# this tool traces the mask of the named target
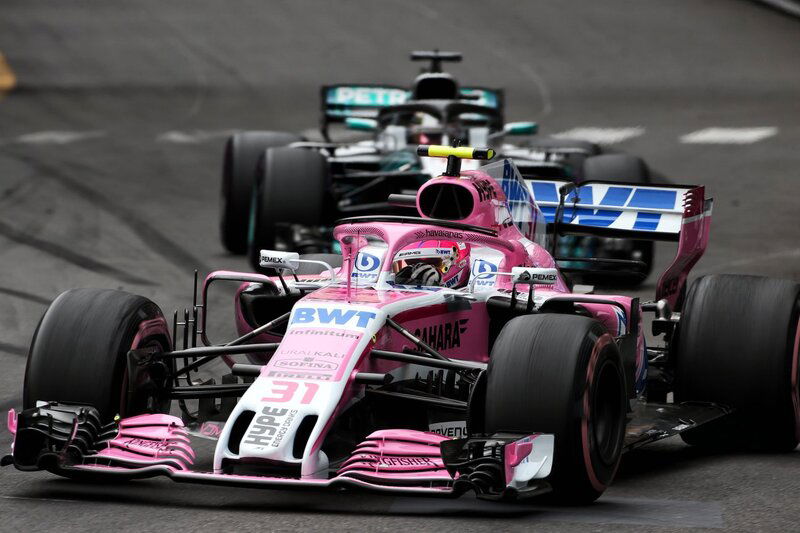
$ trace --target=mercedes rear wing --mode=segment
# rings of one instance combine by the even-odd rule
[[[368,118],[376,118],[382,108],[405,103],[411,99],[411,91],[406,88],[391,85],[369,84],[338,84],[322,86],[320,91],[321,103],[321,128],[323,135],[327,136],[328,124],[344,122],[347,117]],[[502,89],[495,89],[483,87],[461,87],[460,91],[461,97],[471,103],[502,110],[504,105],[504,93]]]
[[[579,185],[563,180],[525,179],[551,230],[555,242],[562,235],[577,235],[614,238],[679,242],[676,257],[659,279],[656,294],[656,300],[666,299],[674,310],[680,308],[684,286],[689,272],[705,251],[709,234],[713,199],[705,197],[705,188],[701,186],[664,184],[638,184],[604,181],[585,181]]]

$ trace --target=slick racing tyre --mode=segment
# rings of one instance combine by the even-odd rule
[[[733,408],[733,414],[682,433],[684,441],[693,445],[773,451],[790,451],[797,447],[800,427],[800,398],[798,388],[798,352],[800,341],[800,282],[741,275],[709,275],[696,280],[689,288],[674,341],[675,379],[675,400],[712,402]]]
[[[324,221],[325,200],[329,195],[329,179],[327,159],[316,150],[283,147],[268,149],[259,161],[249,229],[249,256],[254,269],[259,270],[259,254],[261,249],[275,249],[279,228],[285,229],[292,224],[312,227],[322,225]],[[293,243],[289,234],[287,246],[291,249]]]
[[[157,393],[165,384],[152,374],[150,379],[133,384],[128,381],[127,354],[130,350],[152,347],[161,351],[168,351],[171,346],[168,326],[159,307],[146,298],[115,290],[93,289],[75,289],[63,293],[54,300],[44,314],[34,334],[28,357],[24,381],[23,402],[25,409],[35,407],[37,401],[53,401],[89,405],[97,409],[103,422],[110,422],[116,414],[127,417],[148,412],[168,412],[170,402]],[[127,394],[131,386],[137,388],[134,395]]]
[[[299,136],[289,133],[270,131],[249,131],[235,134],[227,140],[224,153],[221,196],[220,197],[220,227],[222,243],[229,252],[236,254],[243,254],[247,252],[247,234],[251,204],[251,198],[254,188],[256,167],[259,159],[267,148],[283,146],[302,140]]]
[[[531,434],[537,432],[555,434],[554,468],[548,478],[556,501],[571,504],[589,503],[599,497],[614,478],[623,448],[627,405],[622,362],[614,340],[601,324],[590,318],[570,315],[543,314],[515,317],[503,327],[493,347],[487,372],[484,428],[485,434],[504,433]]]
[[[583,181],[595,180],[606,181],[614,181],[635,184],[647,184],[652,182],[648,166],[641,158],[625,154],[614,153],[597,155],[586,158],[583,164]],[[640,285],[652,270],[654,251],[654,243],[650,241],[637,241],[601,240],[600,249],[605,251],[612,258],[639,260],[646,265],[634,272],[638,275],[622,278],[614,276],[613,285],[620,287],[634,287]]]

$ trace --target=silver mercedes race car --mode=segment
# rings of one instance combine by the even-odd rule
[[[534,122],[505,122],[504,110],[505,96],[503,89],[461,85],[452,74],[442,71],[442,63],[462,60],[460,52],[422,51],[411,53],[411,60],[431,62],[408,88],[373,84],[340,84],[321,87],[321,120],[319,140],[311,141],[293,133],[270,131],[248,131],[235,134],[225,143],[220,218],[222,242],[231,253],[248,253],[254,269],[259,269],[258,251],[262,249],[297,249],[307,253],[340,252],[331,236],[332,222],[343,216],[400,213],[386,199],[393,193],[412,193],[429,179],[445,170],[442,162],[418,157],[413,148],[419,144],[450,144],[457,140],[472,146],[491,146],[502,156],[513,159],[525,179],[548,178],[572,181],[607,180],[643,185],[652,182],[648,167],[640,158],[620,153],[605,153],[596,143],[536,136],[538,125]],[[585,256],[637,261],[626,269],[592,269],[596,272],[584,282],[635,286],[650,273],[653,257],[653,243],[646,240],[568,237],[561,240],[559,253],[565,267],[586,267]],[[582,199],[598,205],[615,198],[587,199],[588,189],[583,189]],[[476,169],[479,162],[468,162],[467,167]],[[352,131],[363,133],[354,139]]]

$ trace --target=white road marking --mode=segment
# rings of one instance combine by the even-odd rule
[[[102,137],[106,136],[106,132],[98,130],[92,131],[43,131],[25,134],[19,136],[15,138],[15,142],[30,144],[66,144],[78,141]]]
[[[599,144],[612,144],[622,142],[626,140],[640,136],[644,134],[645,128],[636,126],[638,127],[610,128],[588,127],[579,127],[553,135],[553,137],[560,139],[581,140]]]
[[[682,143],[699,144],[748,144],[757,142],[777,134],[778,128],[772,127],[730,128],[714,127],[710,127],[681,136],[680,140]]]
[[[182,144],[194,144],[227,137],[235,133],[240,130],[229,129],[224,130],[215,130],[169,131],[159,134],[156,138],[156,142],[168,142]]]

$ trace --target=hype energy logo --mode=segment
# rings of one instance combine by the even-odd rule
[[[375,312],[363,310],[352,309],[317,307],[295,307],[292,314],[290,325],[308,325],[331,326],[339,326],[354,327],[363,329],[368,327],[377,316]]]
[[[498,270],[498,265],[485,259],[476,259],[473,263],[471,271],[473,278],[483,273],[484,275],[476,280],[475,285],[477,287],[490,287],[494,285],[496,278],[496,273]]]

